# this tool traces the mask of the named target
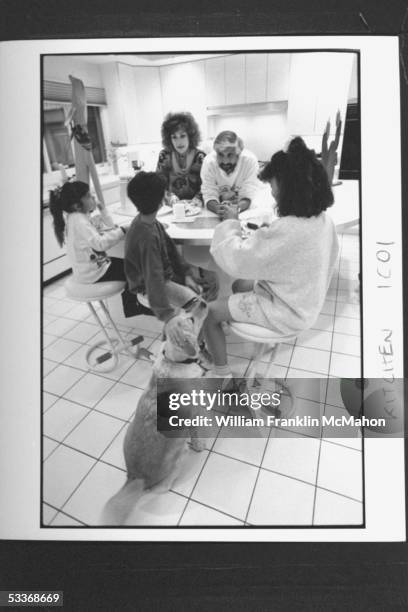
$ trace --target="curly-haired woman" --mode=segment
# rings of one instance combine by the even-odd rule
[[[192,114],[188,112],[181,112],[177,113],[169,113],[165,118],[161,127],[162,143],[164,148],[160,151],[156,171],[163,176],[166,182],[167,190],[170,194],[174,194],[180,199],[202,199],[200,191],[201,185],[200,171],[205,154],[198,146],[200,139],[200,130]]]

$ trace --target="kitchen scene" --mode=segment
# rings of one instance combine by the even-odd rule
[[[184,379],[201,376],[223,381],[277,379],[286,385],[305,380],[286,414],[295,417],[348,417],[350,409],[341,379],[361,377],[360,256],[360,126],[357,55],[349,52],[264,52],[205,54],[152,54],[48,55],[43,57],[42,109],[42,288],[42,526],[47,527],[289,527],[355,526],[363,523],[363,450],[361,434],[352,427],[340,436],[325,435],[324,426],[271,426],[249,436],[229,435],[226,423],[213,428],[210,435],[163,443],[163,434],[146,426],[149,410],[156,411],[155,382],[160,377]],[[219,405],[214,412],[234,414]]]

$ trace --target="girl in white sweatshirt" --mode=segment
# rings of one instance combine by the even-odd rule
[[[72,267],[74,280],[80,283],[89,284],[97,282],[116,280],[125,280],[123,259],[108,257],[105,251],[113,246],[123,239],[126,229],[115,225],[105,206],[96,202],[89,189],[89,185],[80,181],[67,181],[59,188],[50,193],[50,211],[53,217],[55,235],[60,246],[66,243],[67,255]],[[98,207],[100,214],[91,217],[91,213]]]
[[[333,220],[324,212],[333,202],[333,196],[325,170],[313,151],[308,149],[300,136],[290,142],[287,152],[279,151],[264,168],[259,177],[262,181],[270,183],[273,195],[277,203],[278,218],[267,227],[261,227],[248,238],[243,236],[236,212],[231,208],[227,208],[225,221],[216,227],[210,251],[218,265],[230,275],[241,280],[235,282],[233,287],[234,295],[209,303],[209,313],[205,325],[205,332],[208,348],[214,360],[215,368],[209,375],[222,377],[231,375],[227,361],[225,337],[221,325],[223,321],[235,321],[254,324],[268,328],[275,333],[277,341],[293,336],[312,326],[319,314],[325,298],[338,254],[338,242]]]

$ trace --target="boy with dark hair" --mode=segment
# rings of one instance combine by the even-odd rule
[[[175,243],[166,232],[164,226],[155,218],[165,195],[165,184],[162,177],[156,173],[141,171],[132,178],[127,187],[127,195],[139,212],[131,224],[126,236],[125,245],[125,272],[130,291],[135,294],[146,292],[150,307],[158,319],[165,323],[165,332],[173,342],[179,343],[183,341],[182,320],[177,316],[180,308],[200,292],[200,287],[194,279],[191,268],[178,253]]]

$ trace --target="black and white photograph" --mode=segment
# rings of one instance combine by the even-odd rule
[[[40,158],[33,177],[38,190],[30,195],[39,228],[39,249],[33,253],[39,302],[35,409],[31,413],[35,496],[29,529],[45,538],[130,539],[217,539],[326,540],[402,537],[405,527],[403,445],[402,435],[390,440],[372,439],[389,425],[380,415],[373,399],[362,411],[365,384],[383,390],[391,367],[394,378],[402,378],[402,289],[400,279],[400,194],[395,178],[399,173],[398,150],[393,159],[377,160],[399,140],[391,126],[371,125],[380,101],[370,104],[376,49],[370,40],[313,37],[304,39],[122,41],[44,41],[35,45],[39,67],[32,78],[38,93],[32,143]],[[372,500],[385,498],[395,514],[384,526]],[[375,463],[385,454],[396,468],[391,479]],[[382,51],[392,74],[395,49],[385,42]],[[389,142],[374,148],[387,130]]]

